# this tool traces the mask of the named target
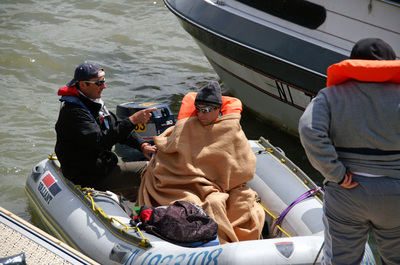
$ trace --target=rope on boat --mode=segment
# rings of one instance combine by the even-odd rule
[[[318,252],[316,257],[315,258],[313,265],[316,265],[317,262],[320,255],[321,255],[323,247],[324,247],[324,242],[323,242]],[[261,203],[259,199],[258,198],[257,202],[264,210],[267,213],[275,220],[277,219],[274,215],[267,210]],[[292,237],[280,227],[281,226],[275,223],[277,228],[288,237]]]
[[[85,198],[90,200],[92,208],[93,211],[96,212],[102,216],[108,221],[108,222],[110,226],[112,221],[116,222],[123,226],[120,230],[121,234],[124,234],[124,231],[132,230],[136,230],[139,234],[142,239],[138,245],[140,247],[147,248],[150,244],[150,240],[144,237],[141,231],[138,227],[130,227],[125,224],[119,220],[115,218],[111,217],[108,217],[104,211],[96,204],[93,198],[94,196],[98,195],[94,189],[88,188],[81,188],[81,186],[76,184],[75,189],[80,189],[83,193],[85,196]]]
[[[260,202],[261,201],[257,201],[263,208],[265,212],[269,214],[274,220],[275,222],[272,228],[272,230],[276,230],[274,229],[277,228],[288,237],[291,237],[288,233],[283,230],[280,225],[282,224],[283,220],[289,211],[298,203],[312,196],[320,196],[320,191],[324,190],[320,187],[316,187],[318,188],[308,190],[303,194],[301,195],[293,202],[277,217],[276,217],[265,208]],[[263,152],[274,153],[274,151],[272,148],[263,146],[263,150],[259,150],[254,152],[254,154],[262,154]],[[283,163],[286,163],[286,161],[283,157],[279,160]],[[308,184],[308,180],[304,180],[304,184]],[[297,173],[297,168],[294,168],[293,171]]]
[[[275,221],[276,219],[276,217],[271,213],[262,205],[260,201],[257,201],[258,204],[263,208],[265,212],[269,214]],[[278,225],[276,225],[277,228],[288,237],[292,237]]]
[[[307,191],[301,195],[294,201],[275,219],[276,221],[273,227],[272,226],[272,230],[274,230],[275,226],[279,228],[278,229],[282,231],[280,228],[281,223],[282,225],[283,220],[288,213],[295,205],[304,200],[312,196],[317,196],[319,191],[323,190],[322,189],[321,187],[317,187],[317,188],[310,190]]]
[[[257,203],[263,208],[265,212],[271,216],[275,221],[278,219],[270,212],[261,204],[260,200],[257,200]],[[260,154],[264,152],[272,153],[275,151],[271,148],[264,148],[264,150],[260,150],[253,152],[256,154]],[[276,227],[283,233],[288,237],[291,237],[291,235],[290,235],[280,227],[281,226],[277,224]],[[274,223],[276,224],[276,222]]]
[[[253,153],[256,154],[262,154],[263,152],[267,152],[272,153],[275,151],[271,148],[266,148],[263,150],[258,150]]]
[[[139,247],[143,248],[147,248],[151,246],[150,241],[149,239],[144,237],[141,231],[138,227],[130,227],[123,223],[119,220],[115,218],[111,218],[107,216],[105,212],[96,204],[93,198],[93,197],[98,195],[100,194],[104,195],[108,197],[112,197],[110,196],[102,193],[91,188],[83,188],[79,185],[75,185],[74,189],[79,190],[85,195],[85,199],[89,199],[91,203],[92,209],[95,213],[96,212],[102,216],[108,221],[108,222],[110,226],[112,221],[116,222],[122,225],[123,226],[120,230],[121,234],[124,234],[124,230],[126,232],[131,229],[136,230],[139,234],[141,238],[140,242],[136,245]],[[48,160],[50,160],[57,161],[58,159],[53,153],[49,155]]]
[[[312,196],[315,196],[319,194],[317,193],[323,189],[321,187],[317,187],[317,188],[310,190],[307,191],[301,195],[294,201],[278,216],[276,221],[277,225],[280,225],[287,214],[296,204]]]
[[[49,155],[48,159],[51,160],[58,160],[56,156],[55,157],[54,153],[53,153]]]

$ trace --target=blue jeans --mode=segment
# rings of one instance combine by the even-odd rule
[[[385,177],[372,177],[354,176],[352,179],[360,184],[352,189],[346,189],[333,182],[327,182],[325,186],[324,205],[325,245],[322,264],[359,264],[363,257],[366,241],[367,243],[369,230],[372,229],[377,242],[382,264],[400,264],[400,179],[396,179]]]

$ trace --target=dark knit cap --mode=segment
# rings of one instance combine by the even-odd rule
[[[218,82],[214,81],[211,81],[205,86],[201,88],[197,95],[195,100],[195,104],[206,105],[210,105],[218,107],[222,107],[222,98],[221,89]]]
[[[365,38],[367,39],[362,39],[357,42],[353,48],[349,59],[354,59],[375,60],[396,60],[396,55],[394,51],[391,46],[382,40],[377,38]]]

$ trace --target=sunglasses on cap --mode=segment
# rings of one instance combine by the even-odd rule
[[[211,106],[203,107],[199,107],[195,105],[195,107],[197,111],[198,112],[202,112],[204,115],[204,113],[208,113],[216,109],[215,107]]]
[[[91,81],[82,81],[86,83],[91,83],[97,85],[98,86],[102,86],[106,82],[104,78],[103,80]]]

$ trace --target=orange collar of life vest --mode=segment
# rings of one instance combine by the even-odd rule
[[[336,64],[330,66],[327,71],[327,86],[331,86],[339,84],[351,79],[366,82],[387,82],[400,83],[400,60],[360,60],[348,59]]]
[[[195,92],[189,92],[182,100],[181,106],[180,109],[178,116],[178,120],[191,117],[193,116],[197,116],[197,112],[194,104],[197,93]],[[240,100],[239,99],[227,96],[222,96],[222,101],[223,103],[221,107],[221,111],[222,115],[224,115],[234,113],[239,113],[239,115],[242,111],[242,104]]]

